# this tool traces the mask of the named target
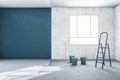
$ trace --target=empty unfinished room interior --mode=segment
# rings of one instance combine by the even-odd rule
[[[0,0],[0,80],[120,80],[120,0]]]

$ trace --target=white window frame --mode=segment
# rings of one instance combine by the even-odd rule
[[[70,15],[69,18],[69,43],[70,45],[97,45],[98,43],[98,41],[99,37],[98,39],[99,35],[98,36],[99,32],[99,16],[97,15]],[[91,32],[91,16],[97,16],[98,18],[98,32],[97,30],[98,34],[97,32],[97,37],[91,37],[91,36],[91,33],[90,35],[90,37],[80,37],[76,36],[78,37],[71,37],[70,32],[70,17],[72,16],[78,16],[76,17],[81,16],[90,16],[90,32]],[[91,39],[94,38],[96,38],[97,42],[95,44],[93,41],[93,44],[92,43],[88,44],[89,43],[84,44],[83,42],[83,44],[79,43],[73,43],[73,44],[70,42],[71,38],[79,38],[80,39],[81,38],[81,40],[84,38],[88,38],[88,40],[91,38]],[[77,22],[78,24],[78,20],[77,18]],[[78,25],[77,23],[77,27],[78,29]],[[78,32],[76,32],[77,34],[78,36]]]

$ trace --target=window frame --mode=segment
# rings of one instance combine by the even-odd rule
[[[97,44],[71,44],[70,41],[71,38],[97,38],[99,43],[99,32],[101,32],[99,31],[100,29],[99,29],[99,23],[100,23],[100,20],[99,20],[99,15],[69,15],[69,18],[68,19],[69,19],[69,45],[98,45],[98,43]],[[97,35],[98,35],[98,37],[71,37],[71,35],[70,35],[70,16],[77,16],[78,17],[78,16],[90,16],[91,17],[91,16],[97,16],[98,17],[98,34]],[[90,32],[91,32],[91,25],[90,25]],[[91,24],[91,20],[90,20],[90,24]],[[77,26],[77,27],[79,27]],[[91,19],[91,18],[90,18]],[[77,22],[78,23],[78,22]],[[91,35],[91,34],[90,34]]]

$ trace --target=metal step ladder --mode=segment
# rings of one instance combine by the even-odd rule
[[[100,35],[99,40],[98,49],[97,50],[97,54],[96,58],[95,67],[97,67],[97,63],[101,63],[102,65],[102,70],[105,64],[105,59],[106,51],[108,51],[109,60],[110,66],[111,67],[112,66],[111,62],[110,49],[108,42],[107,44],[108,37],[108,33],[106,32],[102,32]]]

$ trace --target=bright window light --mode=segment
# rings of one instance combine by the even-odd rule
[[[72,43],[70,44],[97,44],[98,43],[97,38],[71,38],[70,42]]]
[[[70,16],[70,44],[98,44],[98,16]]]
[[[78,29],[78,37],[89,37],[90,35],[90,16],[78,16],[78,27],[77,25]]]

